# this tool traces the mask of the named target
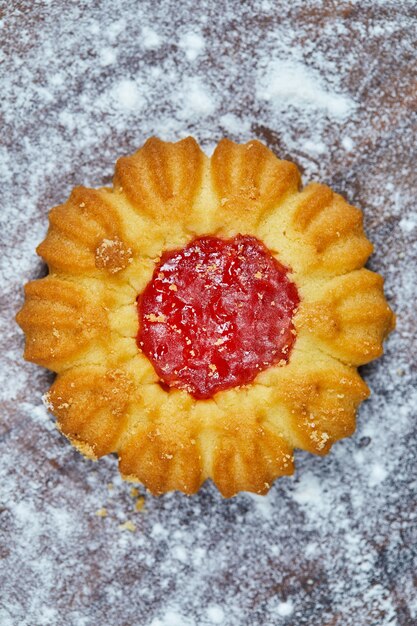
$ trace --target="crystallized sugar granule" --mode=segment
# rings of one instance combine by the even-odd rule
[[[0,175],[2,186],[0,217],[1,360],[0,381],[0,626],[97,626],[213,626],[411,626],[417,623],[417,419],[417,348],[415,295],[417,283],[416,140],[417,79],[415,58],[417,9],[414,1],[328,0],[196,2],[105,0],[98,1],[19,0],[0,3]],[[151,134],[174,141],[191,133],[209,153],[223,135],[242,142],[256,136],[280,156],[297,162],[305,180],[323,180],[364,210],[366,231],[376,247],[368,266],[385,275],[387,296],[398,317],[397,330],[389,339],[383,359],[361,369],[373,394],[359,411],[357,432],[322,459],[298,451],[296,476],[278,480],[267,497],[243,494],[224,502],[211,484],[191,499],[176,493],[157,499],[120,481],[113,456],[94,463],[83,459],[58,433],[41,399],[53,379],[51,374],[22,360],[23,338],[12,318],[23,302],[23,283],[46,273],[34,249],[46,234],[48,209],[66,199],[74,185],[109,185],[117,157],[134,152]]]

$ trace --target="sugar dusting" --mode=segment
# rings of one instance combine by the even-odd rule
[[[281,106],[284,110],[291,106],[299,110],[307,106],[318,111],[322,111],[336,118],[346,117],[354,108],[354,102],[345,96],[331,92],[327,89],[319,72],[306,66],[299,62],[284,60],[274,60],[260,73],[259,80],[258,98],[270,102],[273,107]]]
[[[1,22],[2,76],[0,170],[2,185],[0,280],[2,293],[0,395],[2,422],[0,426],[0,622],[2,626],[124,624],[149,626],[239,625],[356,626],[363,624],[409,626],[417,621],[416,562],[416,421],[417,393],[415,292],[417,252],[415,198],[415,95],[412,59],[416,41],[412,29],[413,2],[233,2],[221,9],[213,2],[142,2],[133,9],[123,0],[102,0],[99,10],[87,4],[21,0],[3,9]],[[209,484],[192,500],[174,493],[157,500],[147,495],[144,508],[136,510],[137,497],[118,477],[114,457],[94,463],[82,459],[58,434],[40,399],[52,380],[51,375],[21,360],[22,338],[11,319],[22,301],[22,283],[44,272],[33,250],[46,231],[48,209],[66,198],[74,184],[107,185],[116,157],[133,151],[152,133],[171,140],[194,133],[208,152],[224,134],[240,142],[256,135],[280,155],[297,161],[307,179],[324,180],[364,209],[366,228],[376,247],[370,265],[386,276],[386,292],[398,316],[398,330],[389,341],[384,359],[362,369],[374,394],[360,411],[356,436],[337,444],[329,457],[322,459],[298,452],[296,477],[280,480],[265,498],[243,494],[225,503]]]

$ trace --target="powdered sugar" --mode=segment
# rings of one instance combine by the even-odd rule
[[[152,625],[299,626],[409,626],[417,621],[416,564],[416,335],[415,293],[417,253],[415,199],[415,122],[413,2],[237,2],[141,2],[134,5],[123,0],[69,3],[21,0],[4,8],[1,24],[2,74],[0,173],[2,184],[0,282],[2,293],[0,395],[2,418],[0,429],[0,622],[2,626],[126,624]],[[376,248],[370,266],[386,276],[386,292],[398,315],[398,330],[389,340],[384,358],[362,369],[373,394],[359,412],[358,431],[323,459],[296,452],[297,476],[280,480],[265,498],[243,494],[225,503],[209,484],[192,499],[174,493],[157,500],[147,495],[143,510],[136,510],[138,496],[118,476],[114,457],[87,462],[59,435],[40,400],[53,376],[21,360],[22,338],[11,318],[22,303],[22,283],[45,272],[34,251],[46,232],[48,209],[66,198],[74,184],[108,185],[116,157],[132,152],[153,133],[169,141],[193,133],[209,153],[222,135],[243,141],[255,136],[302,167],[304,179],[324,180],[364,209],[366,229]]]
[[[277,615],[278,615],[282,617],[286,617],[290,616],[293,612],[293,605],[291,601],[287,601],[285,602],[279,602],[276,608]]]
[[[131,80],[123,79],[117,83],[111,92],[112,97],[116,105],[121,107],[127,110],[131,109],[137,112],[143,103],[141,99],[139,89],[136,83]]]
[[[283,60],[274,60],[260,73],[259,80],[258,98],[265,100],[275,106],[279,105],[283,109],[293,107],[299,110],[306,106],[331,115],[337,118],[344,118],[354,109],[355,103],[348,97],[329,91],[318,71],[307,67],[300,62]]]
[[[142,28],[141,36],[142,34],[142,43],[145,48],[150,49],[158,48],[161,44],[161,39],[157,32],[150,27],[146,26]]]
[[[186,57],[188,61],[195,61],[199,55],[203,52],[205,47],[205,43],[204,39],[201,34],[201,33],[190,31],[184,33],[181,37],[179,41],[179,45],[184,51]]]

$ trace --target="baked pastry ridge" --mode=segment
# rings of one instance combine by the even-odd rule
[[[171,144],[152,137],[135,154],[118,160],[113,187],[97,189],[75,188],[67,202],[51,210],[49,231],[37,251],[49,266],[49,276],[26,284],[26,301],[16,318],[26,335],[25,357],[59,374],[46,397],[46,403],[57,419],[57,426],[83,454],[92,459],[116,451],[123,477],[141,482],[156,495],[175,489],[191,495],[210,477],[226,498],[244,490],[266,494],[275,478],[293,472],[293,450],[298,447],[323,456],[334,442],[353,433],[357,406],[370,392],[355,368],[382,354],[382,342],[394,326],[394,316],[384,297],[382,277],[362,267],[373,250],[363,231],[362,213],[326,186],[314,182],[302,188],[297,166],[279,159],[256,139],[240,146],[224,138],[209,159],[191,137]],[[139,320],[136,300],[148,287],[164,254],[173,255],[200,239],[210,237],[222,242],[242,237],[255,238],[285,271],[288,280],[295,286],[299,300],[291,312],[290,322],[295,338],[287,360],[267,364],[249,383],[222,389],[202,400],[161,380],[149,358],[138,347]]]

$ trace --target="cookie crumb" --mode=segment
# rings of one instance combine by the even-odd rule
[[[116,236],[113,240],[104,238],[95,250],[95,265],[97,269],[106,270],[111,274],[115,274],[126,268],[129,263],[133,260],[131,248],[126,247],[124,243]]]
[[[123,523],[118,526],[119,530],[126,530],[130,532],[135,532],[136,530],[136,526],[131,520],[127,520],[127,521]]]
[[[141,496],[136,500],[135,507],[135,511],[139,512],[143,510],[145,505],[145,498],[142,496]]]

